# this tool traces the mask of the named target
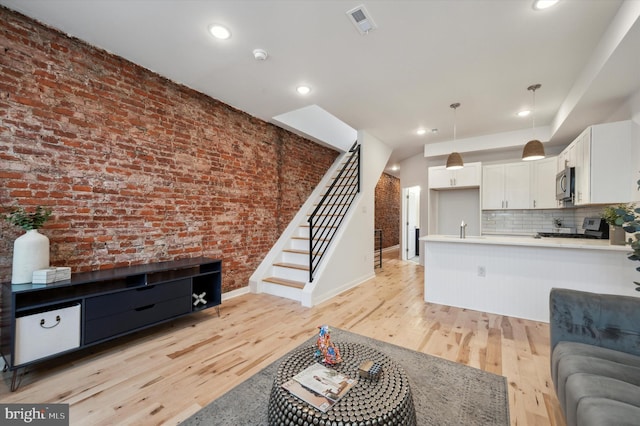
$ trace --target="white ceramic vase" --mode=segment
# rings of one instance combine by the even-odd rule
[[[11,284],[17,284],[32,283],[33,271],[41,269],[48,268],[50,259],[49,248],[49,239],[44,235],[39,233],[38,230],[28,230],[26,233],[16,239],[14,243],[12,273]]]

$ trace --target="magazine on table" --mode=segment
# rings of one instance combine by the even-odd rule
[[[282,387],[294,395],[323,412],[328,410],[347,393],[350,388],[354,386],[357,380],[335,370],[318,363],[314,363],[296,375],[290,380],[283,384]]]

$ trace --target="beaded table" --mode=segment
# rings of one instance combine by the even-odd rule
[[[294,396],[286,390],[282,388],[282,384],[304,369],[317,361],[314,356],[315,346],[310,346],[296,350],[280,364],[271,392],[268,409],[269,425],[331,426],[335,425],[354,426],[385,425],[416,425],[416,415],[407,375],[392,359],[370,347],[348,342],[334,342],[341,354],[343,361],[332,368],[358,380],[357,384],[340,400],[330,409],[324,413]],[[378,380],[358,377],[358,367],[364,360],[371,360],[382,365],[382,374]]]

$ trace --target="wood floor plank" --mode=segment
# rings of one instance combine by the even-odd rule
[[[416,263],[398,260],[398,251],[384,251],[383,267],[378,269],[374,278],[316,307],[306,308],[293,301],[262,294],[249,294],[225,300],[219,318],[215,312],[204,311],[139,333],[30,368],[17,392],[9,392],[10,373],[3,373],[4,385],[0,384],[0,402],[52,403],[70,403],[71,425],[172,425],[177,424],[315,334],[318,326],[325,324],[506,376],[508,384],[511,424],[515,426],[564,425],[549,373],[549,324],[429,303],[423,297],[424,269]]]

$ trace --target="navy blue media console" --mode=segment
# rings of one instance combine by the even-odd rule
[[[219,311],[221,302],[222,266],[221,260],[200,257],[196,258],[73,274],[69,280],[45,284],[2,284],[2,325],[0,329],[0,352],[5,362],[4,371],[12,370],[11,392],[17,388],[16,381],[17,369],[92,345],[107,341],[190,313],[214,307]]]

